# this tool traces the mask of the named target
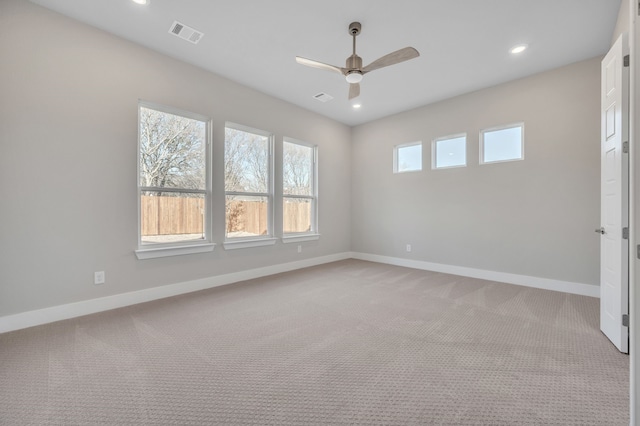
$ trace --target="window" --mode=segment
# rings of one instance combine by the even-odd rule
[[[394,173],[398,173],[422,170],[422,143],[420,142],[413,143],[396,146],[394,149]]]
[[[285,239],[289,237],[305,234],[309,235],[317,233],[316,214],[316,147],[310,146],[303,143],[286,139],[283,143],[283,231]]]
[[[432,168],[436,169],[456,167],[462,167],[466,166],[466,134],[460,134],[436,139],[432,143]]]
[[[139,102],[139,181],[138,185],[139,197],[139,248],[136,253],[139,259],[214,250],[211,243],[210,214],[210,178],[209,143],[211,131],[211,119],[195,114],[145,102]],[[200,247],[194,250],[195,245]]]
[[[272,135],[262,131],[235,124],[227,123],[225,130],[225,192],[226,198],[225,207],[226,227],[225,234],[227,242],[235,240],[239,244],[231,244],[225,243],[225,248],[240,248],[261,245],[272,244],[276,242],[272,237],[272,228]]]
[[[480,136],[480,164],[488,163],[521,160],[524,158],[523,150],[524,138],[524,125],[522,123],[512,125],[494,128],[481,131]]]

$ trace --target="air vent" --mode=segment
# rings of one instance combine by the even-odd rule
[[[170,28],[169,33],[188,41],[196,45],[204,35],[203,33],[181,23],[177,21],[174,21]]]
[[[325,93],[321,92],[313,96],[316,99],[322,102],[327,102],[333,99],[333,97]]]

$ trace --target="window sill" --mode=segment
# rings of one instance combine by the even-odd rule
[[[462,168],[467,167],[467,164],[464,164],[460,165],[442,166],[434,166],[433,165],[432,170],[441,170],[458,168]]]
[[[303,234],[301,235],[297,235],[283,236],[282,238],[282,242],[286,244],[291,243],[295,243],[299,242],[310,241],[319,240],[320,236],[320,234]]]
[[[158,247],[150,247],[136,250],[135,253],[138,259],[141,260],[182,255],[210,252],[212,252],[217,244],[211,243],[184,246]]]
[[[415,169],[411,170],[395,171],[392,173],[397,174],[406,174],[417,173],[422,171],[422,169]]]
[[[257,247],[275,245],[277,239],[270,237],[268,238],[255,239],[232,241],[234,240],[224,242],[223,245],[225,250],[239,249]]]

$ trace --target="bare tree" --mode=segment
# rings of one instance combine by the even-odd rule
[[[226,191],[243,192],[264,193],[268,192],[268,179],[269,175],[268,170],[269,164],[268,157],[269,151],[268,138],[242,131],[237,130],[227,127],[225,139],[225,187]]]
[[[269,165],[269,141],[266,137],[230,128],[227,128],[225,132],[225,191],[230,192],[267,193],[269,186],[269,175],[268,171]],[[243,218],[246,210],[245,198],[234,195],[228,195],[226,202],[226,227],[228,233],[245,230]]]
[[[225,168],[225,191],[243,191],[242,164],[243,151],[242,148],[242,135],[233,129],[227,128],[225,134],[224,158]]]
[[[227,127],[225,135],[225,191],[236,194],[227,195],[226,212],[227,233],[239,231],[256,232],[255,230],[244,229],[245,223],[245,213],[248,206],[246,196],[237,193],[265,194],[269,193],[269,139],[264,136]],[[283,170],[284,196],[293,195],[305,197],[305,199],[287,198],[288,205],[297,204],[308,210],[309,201],[306,197],[313,196],[313,149],[305,146],[292,143],[285,143],[283,154]]]
[[[312,165],[313,157],[313,150],[308,147],[296,144],[286,143],[283,154],[283,191],[285,195],[312,195],[312,178],[311,173],[313,169]]]
[[[245,187],[248,192],[266,193],[269,191],[269,143],[267,138],[258,136],[253,138],[247,145],[245,161],[246,162],[245,181]]]
[[[205,189],[206,183],[205,158],[203,154],[205,147],[205,123],[195,120],[145,108],[141,108],[140,128],[140,171],[141,187],[169,187],[189,189]]]

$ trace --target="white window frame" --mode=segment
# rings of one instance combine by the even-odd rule
[[[524,122],[516,122],[518,123],[513,123],[484,129],[480,131],[479,138],[479,164],[492,164],[516,161],[520,161],[524,160],[525,156],[524,142],[525,140],[525,129]],[[502,160],[490,161],[485,161],[484,158],[485,154],[484,149],[484,139],[485,133],[514,128],[518,127],[521,129],[521,138],[520,143],[521,145],[520,150],[521,154],[520,158],[515,158]]]
[[[283,243],[292,243],[306,241],[318,240],[320,236],[318,229],[318,146],[313,144],[291,138],[285,137],[283,140],[283,147],[282,151],[283,155],[283,171],[284,169],[284,143],[289,143],[304,146],[312,149],[312,153],[313,159],[312,164],[313,170],[311,171],[312,181],[312,196],[290,195],[284,194],[284,187],[282,193],[283,216],[282,220],[283,230],[283,234],[282,239]],[[284,200],[287,198],[307,199],[311,200],[311,230],[308,232],[284,233]],[[284,178],[283,185],[284,186]]]
[[[406,173],[419,172],[423,170],[423,159],[424,155],[423,148],[423,142],[420,141],[411,142],[394,146],[393,153],[393,174],[400,173]],[[413,147],[411,146],[420,146],[421,148],[420,168],[413,170],[408,170],[400,171],[398,165],[398,151],[403,148]]]
[[[432,147],[431,151],[432,161],[432,170],[438,170],[456,168],[466,167],[468,158],[467,145],[467,133],[457,133],[459,134],[450,135],[437,138],[432,141]],[[437,160],[438,142],[440,142],[459,138],[464,138],[464,153],[465,157],[464,160],[464,164],[459,165],[445,166],[437,166]]]
[[[225,186],[225,206],[227,196],[232,195],[251,197],[267,197],[267,235],[261,236],[238,237],[228,238],[226,230],[226,214],[225,217],[224,239],[223,247],[227,250],[239,249],[274,245],[277,240],[274,236],[274,177],[273,179],[274,171],[274,135],[270,132],[231,122],[225,122],[225,134],[227,128],[258,135],[268,138],[268,183],[267,185],[268,193],[259,193],[236,191],[226,191],[226,182],[224,182]],[[226,137],[225,135],[224,147],[224,154],[226,157]]]
[[[215,245],[212,241],[212,210],[211,206],[212,194],[211,148],[212,132],[212,118],[203,115],[148,101],[138,100],[138,134],[137,157],[137,185],[138,249],[134,252],[139,260],[208,252],[214,251]],[[205,157],[206,181],[204,190],[198,190],[175,188],[161,188],[141,186],[140,171],[140,115],[141,107],[204,122],[206,127],[205,134]],[[152,191],[203,194],[205,207],[204,218],[205,237],[203,240],[162,243],[142,243],[141,194],[145,191]]]

